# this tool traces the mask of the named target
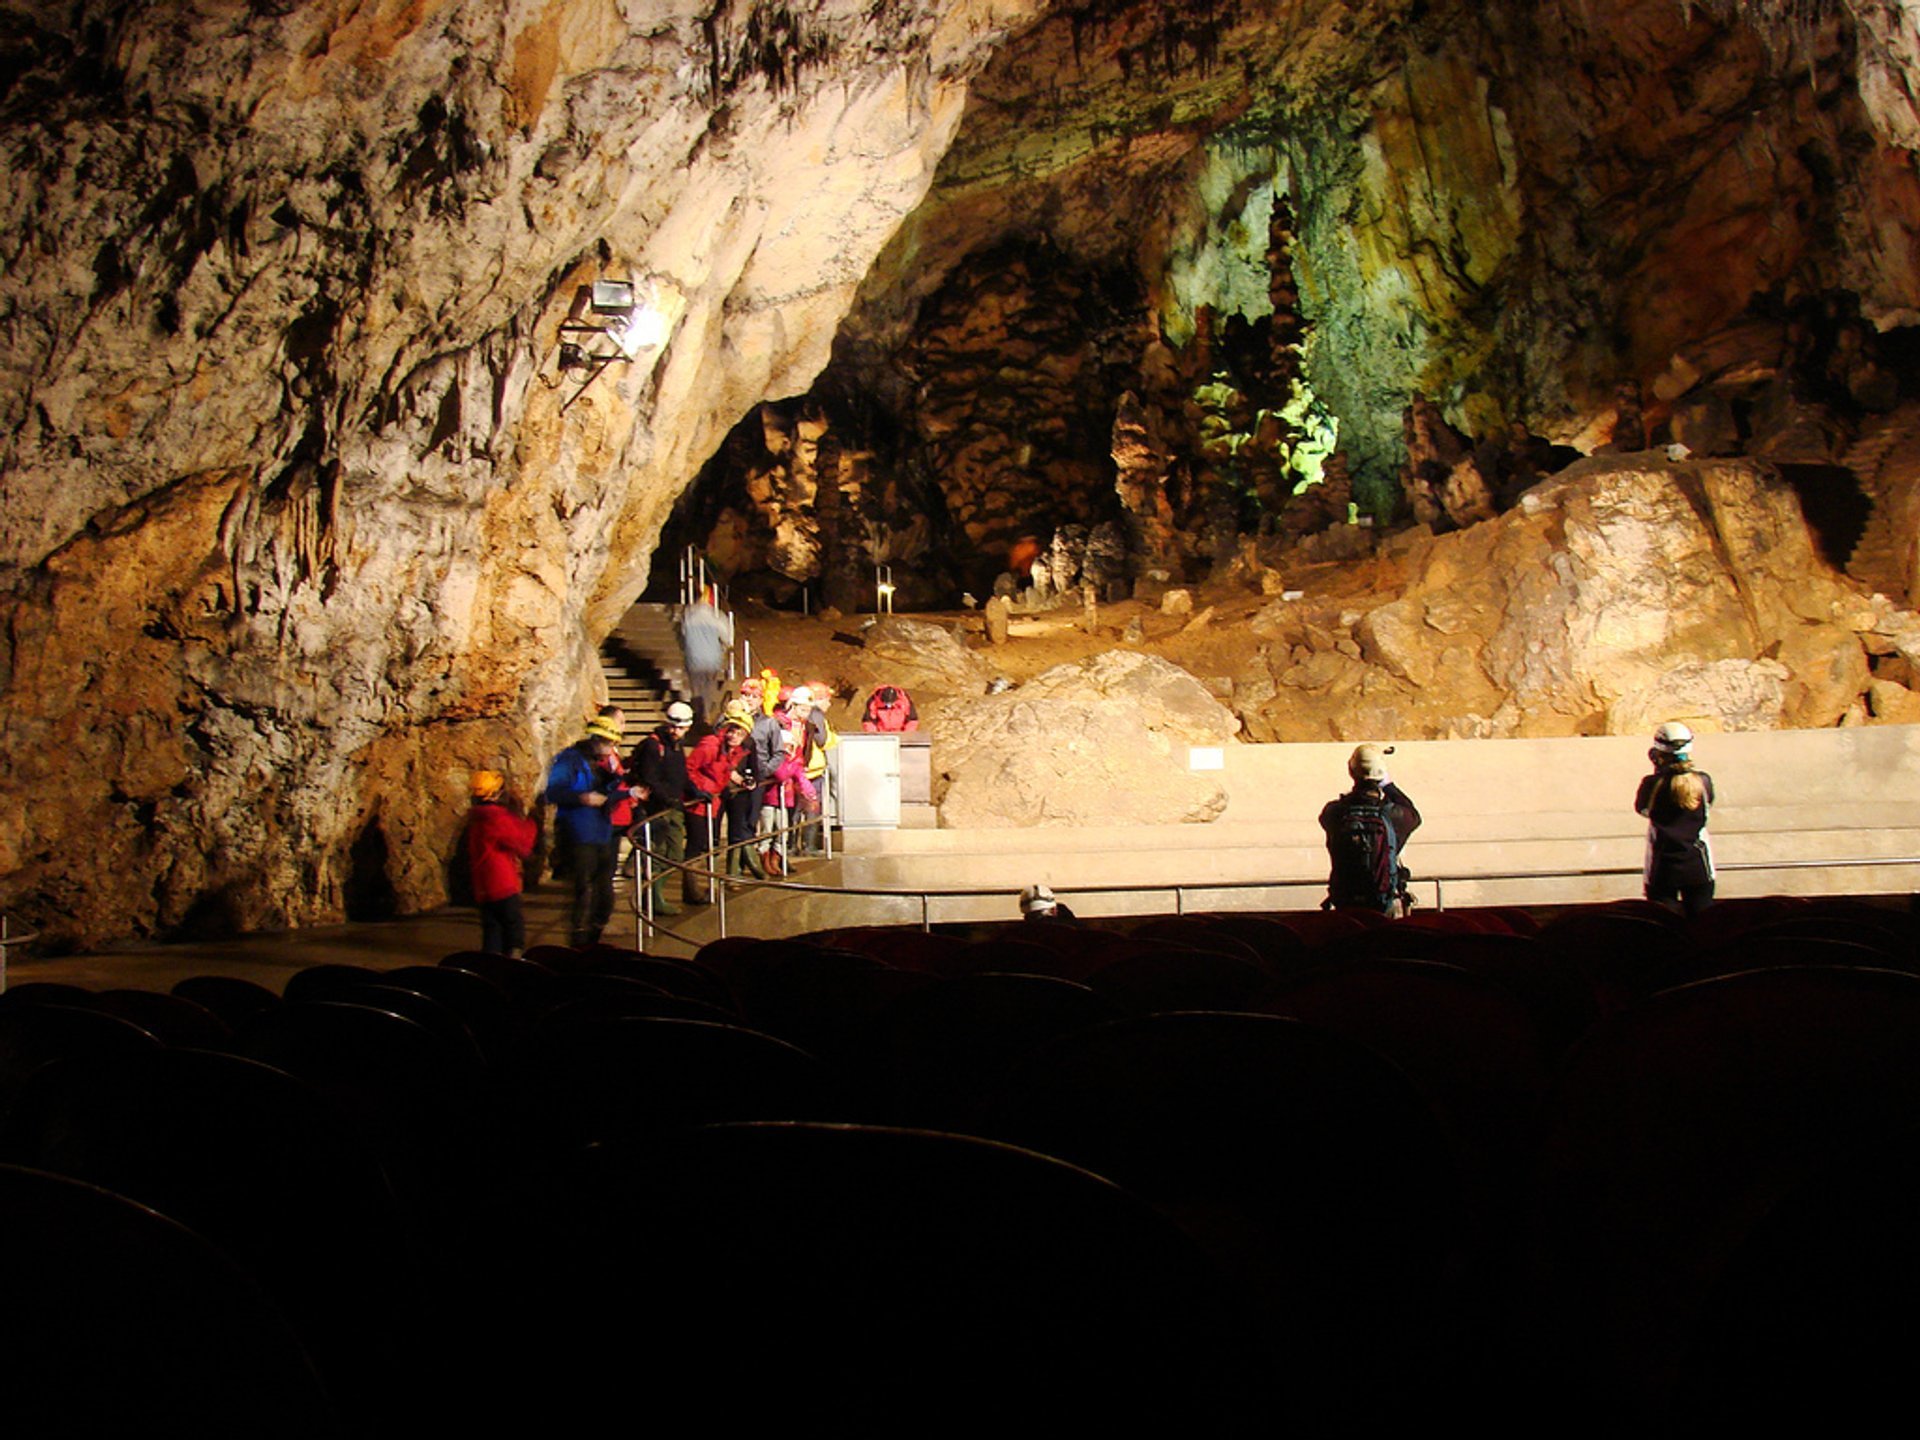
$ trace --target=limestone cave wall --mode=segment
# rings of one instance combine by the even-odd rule
[[[764,397],[805,389],[872,258],[923,194],[960,117],[966,82],[1003,36],[1038,8],[1018,0],[909,0],[899,3],[626,0],[115,3],[0,6],[0,144],[10,181],[0,207],[7,279],[0,309],[0,687],[7,722],[0,743],[0,905],[57,937],[289,924],[438,901],[468,766],[503,763],[525,792],[594,695],[594,645],[645,582],[652,547],[672,500],[741,414]],[[556,362],[581,286],[600,278],[634,281],[665,339],[592,381]]]

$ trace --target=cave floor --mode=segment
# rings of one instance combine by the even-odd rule
[[[476,947],[479,941],[477,911],[450,905],[431,912],[386,921],[349,923],[298,930],[258,933],[227,940],[128,943],[91,952],[52,956],[11,955],[5,980],[9,987],[35,982],[71,983],[95,990],[130,988],[165,992],[181,979],[198,975],[226,975],[251,980],[279,993],[293,973],[319,964],[350,964],[383,970],[434,963],[447,954]],[[524,900],[529,944],[566,944],[568,894],[564,886],[551,882],[529,891]],[[617,914],[614,929],[621,932],[627,917]]]
[[[278,993],[296,972],[321,964],[349,964],[382,971],[438,962],[444,956],[479,946],[478,912],[452,905],[421,914],[385,921],[356,922],[203,941],[131,942],[90,952],[43,956],[28,954],[29,944],[10,951],[4,978],[5,988],[34,983],[72,984],[93,990],[130,989],[164,992],[183,979],[204,974],[245,978]],[[644,948],[653,954],[689,956],[720,934],[718,908],[682,905],[682,914],[669,922],[674,933],[654,935],[641,947],[635,915],[623,892],[604,938],[610,944]],[[564,882],[549,879],[524,894],[528,946],[568,944],[569,890]],[[807,928],[805,916],[796,923],[773,896],[734,893],[728,903],[729,933],[771,935]],[[813,861],[796,868],[795,879],[812,884],[834,884],[838,862]]]

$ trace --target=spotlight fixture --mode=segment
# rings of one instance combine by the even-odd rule
[[[636,302],[634,285],[629,281],[597,280],[592,283],[590,295],[590,308],[596,314],[625,317],[633,312]]]
[[[651,275],[642,281],[597,280],[577,291],[568,319],[561,323],[558,365],[562,371],[582,370],[586,373],[568,406],[611,364],[644,361],[648,369],[664,350],[686,301],[673,282]],[[613,344],[611,349],[600,346],[596,339],[603,336]]]

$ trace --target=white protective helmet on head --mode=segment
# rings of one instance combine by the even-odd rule
[[[812,691],[808,686],[802,685],[792,689],[789,696],[788,703],[790,708],[797,709],[811,708],[814,702]]]
[[[1653,736],[1654,744],[1657,748],[1671,754],[1679,754],[1689,747],[1694,737],[1689,727],[1679,722],[1667,722],[1658,727]]]
[[[667,721],[670,725],[681,726],[690,726],[694,718],[694,712],[691,706],[683,701],[674,701],[668,705],[665,712]]]
[[[1027,913],[1043,913],[1056,909],[1057,899],[1053,891],[1046,884],[1035,884],[1024,891],[1021,898],[1023,911]]]

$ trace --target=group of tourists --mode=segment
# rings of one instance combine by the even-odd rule
[[[824,804],[838,737],[826,716],[832,689],[823,683],[786,687],[770,669],[743,682],[710,731],[693,741],[695,709],[683,700],[668,704],[664,721],[645,736],[624,761],[606,737],[618,735],[625,718],[617,707],[605,707],[579,742],[562,752],[549,768],[544,794],[555,814],[556,867],[572,875],[574,892],[569,931],[575,946],[596,942],[612,914],[614,874],[623,839],[649,856],[648,906],[654,916],[678,916],[682,904],[705,905],[713,899],[704,857],[724,849],[723,874],[764,879],[784,874],[787,856],[824,850]]]
[[[824,796],[833,781],[838,737],[826,716],[832,690],[823,683],[786,687],[770,669],[744,681],[713,729],[688,748],[695,711],[682,700],[668,705],[665,718],[623,762],[618,750],[625,716],[607,705],[550,765],[542,794],[554,811],[555,870],[571,876],[570,938],[576,947],[597,942],[614,912],[614,875],[623,838],[650,854],[650,911],[662,917],[682,913],[668,892],[677,873],[685,903],[710,903],[710,870],[696,863],[724,847],[724,874],[762,879],[784,875],[786,855],[820,853],[825,847]],[[1412,907],[1403,847],[1422,822],[1420,812],[1387,771],[1393,746],[1356,746],[1347,763],[1352,788],[1323,807],[1319,816],[1329,858],[1327,907],[1401,915]],[[1649,756],[1654,768],[1639,784],[1634,809],[1649,821],[1643,891],[1650,900],[1678,905],[1690,918],[1712,903],[1716,881],[1706,827],[1714,795],[1712,779],[1692,764],[1692,731],[1672,721],[1658,728]],[[538,828],[510,802],[498,771],[474,771],[467,848],[484,949],[515,955],[525,948],[525,926],[520,904],[523,867],[535,848]],[[863,730],[896,733],[917,729],[918,714],[903,688],[881,685],[870,696],[863,713]],[[1070,920],[1073,913],[1043,884],[1024,891],[1020,907],[1026,918]]]

